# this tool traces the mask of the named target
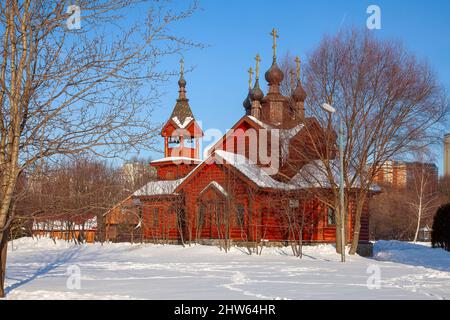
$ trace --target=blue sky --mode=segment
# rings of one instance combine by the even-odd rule
[[[254,56],[258,53],[262,56],[261,73],[265,72],[271,62],[271,50],[272,40],[269,34],[274,27],[279,31],[278,48],[279,56],[286,52],[303,57],[316,46],[325,33],[333,34],[341,27],[349,26],[364,27],[369,16],[366,12],[368,5],[375,4],[381,8],[381,30],[373,30],[380,37],[401,40],[407,49],[429,62],[446,88],[450,91],[450,0],[389,0],[385,1],[343,0],[298,0],[294,1],[232,0],[223,1],[213,0],[200,0],[201,9],[193,17],[180,23],[176,28],[186,37],[207,44],[208,48],[189,51],[184,56],[187,67],[194,67],[194,71],[186,75],[188,95],[192,109],[197,119],[202,120],[204,128],[217,128],[224,131],[235,123],[243,114],[242,102],[247,93],[247,69],[254,64]],[[177,79],[173,78],[164,88],[165,93],[158,108],[154,114],[155,121],[162,122],[169,118],[177,96]],[[173,68],[178,63],[179,57],[163,62]],[[174,5],[178,8],[187,7],[188,1],[177,1]],[[438,149],[437,162],[442,170],[442,151]],[[157,158],[162,155],[143,151],[142,155]]]

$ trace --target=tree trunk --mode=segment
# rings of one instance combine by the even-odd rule
[[[336,229],[336,253],[341,254],[342,250],[341,233],[341,218],[340,209],[336,209],[338,210],[335,210]]]
[[[0,234],[1,241],[0,242],[0,298],[4,298],[5,296],[5,288],[4,288],[6,272],[7,247],[8,241],[8,230],[6,230]]]
[[[361,224],[361,217],[365,202],[365,198],[364,197],[364,201],[359,200],[357,202],[355,215],[354,228],[352,241],[350,251],[349,249],[349,254],[352,255],[356,254],[357,249],[358,247],[360,234]]]
[[[418,210],[418,214],[417,225],[415,234],[414,239],[414,243],[416,243],[418,238],[419,231],[421,222],[422,210],[422,200],[420,200],[419,208]]]

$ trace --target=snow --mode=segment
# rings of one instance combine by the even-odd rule
[[[450,271],[450,254],[444,250],[439,248],[433,249],[429,248],[430,243],[413,243],[397,241],[378,241],[375,247],[374,258],[383,261],[391,261],[425,267],[448,272]]]
[[[148,183],[144,186],[133,193],[133,196],[143,196],[162,195],[166,195],[173,194],[176,188],[180,185],[184,178],[176,180],[164,180],[152,181]]]
[[[248,115],[250,116],[246,116],[261,127],[270,130],[268,129],[273,129],[273,127],[266,123],[261,121],[262,120],[257,119],[256,117],[252,116]]]
[[[201,162],[201,160],[196,158],[184,157],[166,157],[160,159],[151,161],[151,163],[169,162],[173,162],[176,164],[188,163],[189,164],[195,162],[193,163],[197,163]]]
[[[97,218],[95,215],[93,218],[85,220],[84,223],[75,223],[69,219],[59,218],[50,218],[42,220],[33,220],[32,230],[49,230],[56,231],[79,230],[95,230],[97,227]]]
[[[304,124],[298,124],[298,125],[290,129],[286,129],[280,130],[281,153],[281,157],[284,162],[287,158],[289,154],[289,148],[291,139],[295,137],[301,130],[304,126]]]
[[[187,117],[185,118],[183,123],[181,123],[181,122],[177,116],[176,116],[171,119],[177,124],[179,128],[186,128],[187,126],[193,119],[192,117]]]
[[[252,162],[244,156],[237,154],[221,150],[216,150],[215,153],[218,157],[224,160],[229,164],[233,166],[244,175],[255,183],[260,187],[265,188],[269,188],[287,190],[292,190],[296,189],[296,186],[280,182],[274,179],[269,175],[261,168],[256,164]]]
[[[290,183],[300,188],[330,188],[330,183],[328,178],[327,169],[327,165],[321,160],[315,160],[303,166],[299,172],[291,179]],[[331,168],[331,172],[334,182],[338,185],[340,178],[340,167],[338,158],[330,161],[329,166]],[[360,185],[360,181],[358,176],[353,183],[352,187],[357,189]],[[370,190],[377,192],[382,190],[378,185],[374,184],[370,188]],[[350,168],[351,172],[347,174],[351,178],[356,175],[353,169]]]
[[[229,253],[225,253],[216,247],[195,245],[189,246],[118,243],[76,245],[59,240],[22,238],[9,244],[6,284],[7,299],[222,299],[450,299],[450,253],[427,246],[393,241],[380,241],[375,244],[375,258],[352,256],[343,264],[331,245],[308,246],[304,248],[304,258],[300,259],[292,256],[290,248],[264,248],[262,255],[248,255],[245,249],[233,247]],[[80,267],[80,289],[75,289],[68,285],[68,267]],[[377,268],[380,273],[380,289],[366,285]]]
[[[204,193],[208,188],[213,187],[215,188],[226,197],[228,197],[228,194],[226,190],[217,182],[215,181],[211,181],[200,193],[200,194]]]

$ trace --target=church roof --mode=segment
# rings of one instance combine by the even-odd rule
[[[328,176],[327,167],[322,160],[314,160],[302,167],[300,171],[290,180],[290,183],[300,188],[331,188]],[[338,185],[340,178],[340,168],[339,159],[334,159],[329,161],[329,165],[333,181]],[[350,188],[359,188],[361,185],[360,181],[357,177]],[[374,184],[370,186],[370,190],[374,192],[379,192],[380,188],[378,185]],[[349,167],[349,176],[356,176],[355,169]]]
[[[296,186],[281,182],[274,179],[262,168],[255,163],[248,159],[242,155],[229,152],[221,150],[216,150],[215,155],[224,160],[228,164],[232,166],[249,179],[253,182],[259,187],[264,188],[277,189],[288,190],[292,190],[296,189]]]
[[[179,88],[179,95],[174,108],[170,117],[176,125],[180,128],[185,128],[193,119],[194,121],[194,116],[189,104],[189,100],[186,95],[186,87],[187,83],[184,77],[184,61],[182,58],[180,61],[180,78],[178,82]]]
[[[188,102],[188,99],[177,99],[177,101],[173,111],[172,110],[171,119],[181,128],[185,128],[194,118],[194,116]]]
[[[165,195],[169,195],[174,194],[176,188],[183,182],[184,178],[176,180],[167,180],[151,181],[133,193],[133,196],[146,196]]]
[[[168,162],[176,164],[193,164],[191,163],[197,164],[201,162],[201,160],[196,158],[184,157],[166,157],[160,159],[154,160],[149,163],[153,164],[158,163],[163,163]]]

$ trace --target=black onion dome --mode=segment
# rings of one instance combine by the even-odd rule
[[[284,74],[280,68],[278,66],[275,61],[274,61],[272,65],[269,70],[266,71],[265,76],[266,81],[271,85],[274,84],[280,84],[284,78]]]
[[[251,101],[250,94],[251,90],[249,90],[249,92],[243,103],[243,105],[246,111],[247,110],[251,109]]]
[[[303,102],[305,101],[307,96],[306,92],[302,86],[300,81],[298,81],[297,84],[297,86],[292,95],[292,98],[297,102]]]
[[[250,92],[250,97],[251,101],[260,101],[263,99],[264,95],[264,94],[259,85],[259,81],[257,79],[253,88]]]

